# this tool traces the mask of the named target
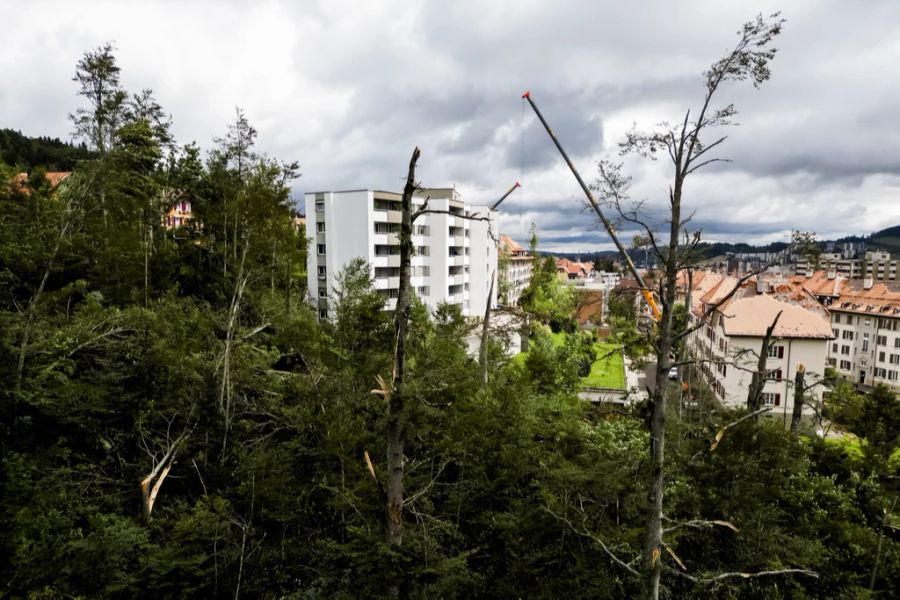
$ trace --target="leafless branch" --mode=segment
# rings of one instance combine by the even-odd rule
[[[570,520],[552,511],[548,506],[544,506],[544,510],[558,520],[564,523],[576,534],[591,540],[598,545],[611,560],[616,564],[620,566],[630,573],[635,576],[640,576],[639,572],[632,566],[622,560],[612,552],[606,544],[599,538],[591,533],[585,528],[580,529],[576,528]]]

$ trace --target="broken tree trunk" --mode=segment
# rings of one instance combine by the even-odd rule
[[[389,410],[387,432],[387,467],[386,538],[387,544],[400,546],[402,542],[402,512],[404,489],[403,435],[406,417],[404,402],[404,379],[406,340],[408,332],[409,307],[410,268],[413,247],[412,240],[412,197],[416,189],[415,178],[416,163],[420,155],[420,150],[416,146],[409,162],[408,175],[402,198],[402,215],[400,237],[400,278],[398,295],[394,318],[395,346],[392,383],[388,400]]]
[[[482,382],[485,387],[488,383],[487,346],[488,342],[491,311],[491,298],[493,294],[495,278],[495,275],[492,271],[490,285],[486,303],[485,311],[483,321],[482,333],[480,343],[479,356],[479,360],[482,371]]]
[[[759,356],[756,370],[753,374],[747,402],[747,408],[752,412],[760,408],[763,390],[767,375],[766,367],[769,349],[772,345],[773,332],[783,311],[779,311],[771,324],[767,329],[762,344]]]
[[[793,408],[790,429],[791,433],[794,438],[798,438],[801,420],[805,387],[805,367],[802,363],[798,365],[794,383],[794,391]]]

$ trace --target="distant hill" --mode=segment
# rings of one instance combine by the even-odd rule
[[[0,129],[0,161],[10,166],[16,167],[22,171],[29,172],[36,167],[41,167],[48,171],[71,171],[78,161],[91,158],[93,154],[82,144],[77,146],[62,141],[57,138],[43,137],[32,138],[12,129]]]
[[[900,252],[900,225],[878,231],[865,240],[868,246],[874,246],[888,251],[892,253],[896,253]]]

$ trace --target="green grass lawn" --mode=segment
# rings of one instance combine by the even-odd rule
[[[624,378],[624,359],[620,347],[616,344],[596,342],[594,346],[595,354],[598,358],[592,365],[590,373],[580,381],[583,387],[592,387],[625,390],[626,386]],[[565,333],[552,333],[551,338],[554,345],[558,347],[565,343]],[[519,364],[523,364],[528,353],[520,353],[514,357],[513,361]]]
[[[598,359],[592,365],[589,375],[582,379],[582,385],[586,387],[595,387],[617,389],[625,389],[624,368],[624,361],[622,351],[618,345],[598,342],[593,345]]]

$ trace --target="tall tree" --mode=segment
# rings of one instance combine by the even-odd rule
[[[85,53],[76,66],[76,72],[73,78],[80,86],[78,94],[87,99],[89,106],[85,108],[78,108],[75,113],[68,115],[75,126],[75,136],[84,140],[103,157],[112,148],[118,128],[122,120],[128,95],[120,85],[120,68],[117,64],[112,44],[108,43]]]
[[[615,204],[624,219],[637,225],[648,239],[663,275],[660,284],[661,316],[657,325],[655,390],[652,396],[649,421],[650,437],[650,474],[648,482],[647,512],[641,568],[644,598],[659,598],[664,545],[663,534],[665,476],[665,455],[668,373],[673,345],[673,317],[676,304],[676,283],[679,271],[689,266],[693,248],[699,241],[699,232],[688,235],[686,227],[691,218],[683,213],[685,185],[690,176],[707,165],[724,160],[713,153],[728,137],[723,136],[708,139],[709,130],[731,124],[736,112],[734,105],[715,106],[714,99],[725,83],[750,80],[756,88],[770,77],[769,65],[776,53],[771,41],[781,32],[783,21],[777,13],[766,18],[760,16],[744,24],[738,32],[739,40],[733,49],[714,63],[704,74],[705,92],[698,111],[687,110],[681,123],[663,123],[660,131],[642,132],[634,128],[620,145],[621,152],[654,158],[664,152],[673,169],[669,193],[668,239],[660,237],[651,223],[639,213],[639,207],[627,207],[623,204],[630,179],[622,174],[621,166],[604,161],[599,164],[598,189]]]

